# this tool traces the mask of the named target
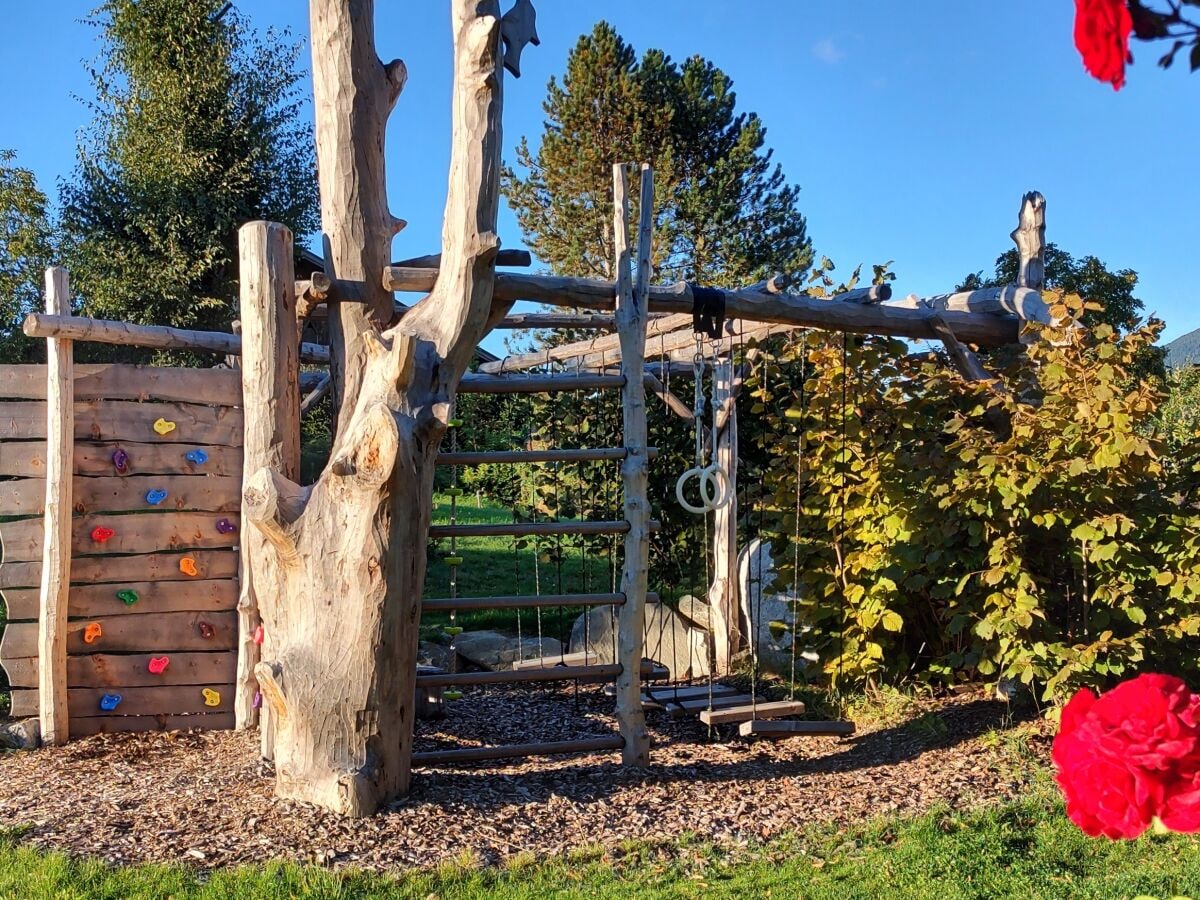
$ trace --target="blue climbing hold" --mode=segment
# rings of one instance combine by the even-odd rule
[[[111,711],[115,710],[122,700],[121,694],[104,694],[99,702],[100,709],[104,711]]]
[[[208,460],[208,455],[203,449],[196,449],[185,454],[185,458],[190,462],[196,465],[204,465]]]
[[[160,505],[167,497],[167,491],[159,489],[152,489],[146,493],[145,498],[146,502],[151,505]]]

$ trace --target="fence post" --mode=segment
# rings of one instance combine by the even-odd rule
[[[69,724],[66,639],[72,550],[74,407],[73,341],[61,338],[48,338],[47,343],[47,428],[45,528],[39,602],[38,654],[39,716],[42,741],[46,744],[63,744],[69,739]],[[46,312],[53,315],[71,315],[68,272],[59,266],[46,269]]]
[[[272,412],[263,418],[246,415],[243,445],[243,489],[250,478],[263,467],[269,467],[290,480],[299,482],[300,448],[299,327],[297,322],[292,233],[282,224],[254,221],[242,226],[239,233],[239,267],[242,350],[241,367],[244,409],[250,410],[244,399],[249,396],[270,398],[264,407]],[[253,670],[261,658],[261,646],[254,640],[261,621],[255,585],[256,568],[270,556],[263,552],[265,539],[260,529],[248,527],[243,501],[243,527],[240,532],[240,573],[238,665],[235,716],[237,729],[252,727],[260,718],[253,703],[259,686]],[[273,759],[273,740],[267,714],[261,716],[263,756]],[[263,633],[262,640],[269,644],[272,635]]]

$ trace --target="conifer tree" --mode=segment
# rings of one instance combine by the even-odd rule
[[[74,289],[89,314],[133,321],[198,328],[228,329],[236,300],[237,227],[248,220],[267,219],[289,225],[299,246],[317,227],[317,195],[311,127],[300,122],[298,46],[273,33],[257,38],[241,15],[220,0],[106,0],[88,20],[101,30],[102,51],[92,76],[96,92],[93,123],[81,146],[75,178],[62,190],[64,253]]]
[[[557,274],[608,278],[612,255],[609,251],[611,165],[616,161],[649,161],[655,169],[657,215],[655,267],[659,278],[683,278],[719,286],[745,283],[777,271],[803,272],[811,265],[812,253],[804,218],[797,208],[798,187],[788,184],[766,145],[766,128],[755,113],[737,113],[732,80],[709,61],[695,55],[679,66],[660,50],[649,50],[638,60],[634,49],[602,20],[571,51],[563,77],[550,79],[544,104],[546,122],[536,152],[524,137],[517,148],[518,167],[505,167],[502,185],[531,249]]]

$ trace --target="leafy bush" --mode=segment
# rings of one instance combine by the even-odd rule
[[[808,334],[769,359],[755,380],[751,413],[766,418],[765,504],[781,559],[781,578],[798,580],[802,615],[813,625],[830,680],[876,680],[913,672],[945,683],[981,675],[1018,679],[1051,699],[1085,683],[1099,686],[1144,667],[1195,675],[1200,614],[1200,516],[1192,502],[1195,466],[1163,464],[1169,449],[1153,425],[1164,397],[1156,380],[1135,377],[1130,370],[1158,334],[1157,323],[1121,335],[1104,323],[1090,329],[1079,324],[1089,305],[1070,295],[1053,305],[1062,327],[1030,328],[1024,353],[995,354],[988,364],[1002,376],[1001,386],[965,382],[938,359],[909,353],[902,341]]]

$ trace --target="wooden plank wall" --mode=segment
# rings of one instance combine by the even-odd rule
[[[68,702],[72,738],[103,732],[187,728],[232,728],[236,670],[238,579],[238,538],[242,457],[241,379],[237,370],[160,368],[126,365],[76,365],[72,572],[68,605],[67,664]],[[44,536],[46,433],[46,366],[0,366],[0,593],[8,619],[0,640],[0,665],[12,689],[13,716],[38,714],[38,597]],[[115,710],[100,708],[106,695],[121,695]],[[122,473],[113,462],[118,450],[129,458]],[[163,435],[154,426],[160,418],[176,425]],[[150,491],[167,492],[157,505],[146,500]],[[151,660],[169,659],[164,671],[152,671]],[[208,457],[202,464],[186,458],[198,449]]]

